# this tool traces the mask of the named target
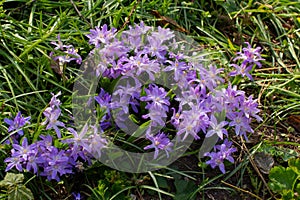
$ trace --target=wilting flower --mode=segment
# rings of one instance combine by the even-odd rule
[[[57,36],[58,43],[54,42],[55,41],[49,42],[57,47],[53,48],[56,50],[64,50],[66,48],[67,49],[73,46],[71,45],[64,45],[61,40],[60,35],[59,33]]]

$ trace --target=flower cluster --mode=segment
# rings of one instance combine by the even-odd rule
[[[260,69],[262,66],[263,65],[259,62],[262,60],[264,60],[261,56],[260,52],[262,47],[252,48],[248,41],[244,43],[247,44],[247,47],[242,49],[243,52],[238,52],[237,54],[238,56],[233,61],[240,60],[242,61],[240,65],[236,64],[231,64],[231,66],[235,67],[236,70],[230,73],[229,75],[232,76],[241,75],[242,77],[246,76],[251,80],[253,81],[253,79],[250,73],[254,66],[255,63]]]
[[[90,158],[99,158],[101,155],[101,151],[107,143],[106,139],[104,138],[96,132],[87,138],[83,138],[87,132],[88,128],[86,125],[78,136],[76,131],[72,129],[69,131],[73,134],[74,138],[66,139],[62,142],[70,144],[67,149],[59,149],[53,145],[53,139],[51,135],[44,136],[40,136],[41,140],[35,142],[31,144],[28,144],[28,139],[24,137],[21,145],[17,144],[12,145],[13,149],[11,151],[11,157],[6,158],[4,162],[8,163],[5,171],[8,171],[15,167],[18,171],[22,172],[25,169],[41,176],[46,176],[48,180],[55,180],[59,181],[61,176],[73,173],[74,169],[81,170],[83,165],[82,161],[90,163]]]
[[[247,133],[253,132],[250,123],[254,117],[258,122],[262,120],[258,115],[257,103],[252,96],[248,97],[234,86],[229,83],[227,87],[219,87],[225,80],[221,77],[224,70],[214,65],[205,66],[191,55],[185,55],[184,47],[174,41],[175,34],[171,30],[159,27],[156,31],[142,23],[138,25],[130,26],[129,30],[123,31],[118,38],[115,27],[109,30],[106,25],[92,29],[88,35],[89,41],[96,48],[90,53],[100,59],[94,68],[95,75],[113,80],[120,77],[124,84],[119,84],[113,93],[109,105],[107,100],[101,101],[96,99],[100,106],[106,109],[106,113],[110,116],[110,110],[117,110],[115,120],[118,128],[126,128],[126,117],[129,112],[128,104],[136,114],[139,109],[149,112],[140,117],[150,121],[149,130],[154,127],[173,126],[178,137],[183,141],[191,135],[195,140],[200,139],[200,134],[204,133],[205,137],[210,137],[215,134],[222,140],[229,135],[227,130],[232,126],[237,136],[243,135],[247,140]],[[242,59],[241,70],[231,73],[230,75],[249,73],[249,69],[255,64],[261,67],[260,61],[263,60],[260,55],[260,48],[253,49],[248,42],[248,47],[244,49],[234,61]],[[159,150],[164,150],[168,154],[173,144],[163,132],[156,134],[146,134],[146,138],[152,142],[145,149],[154,148],[154,158],[157,159]],[[171,88],[165,88],[153,83],[162,73],[171,78]],[[215,113],[226,113],[225,119],[218,120]],[[151,83],[147,84],[137,77],[145,77]],[[177,89],[182,92],[172,97],[172,91]],[[101,89],[100,96],[104,95],[103,89]],[[170,122],[165,120],[171,115]]]
[[[49,180],[54,179],[58,181],[60,180],[59,176],[72,173],[72,168],[74,164],[75,160],[69,156],[67,151],[59,149],[52,145],[52,137],[49,135],[45,136],[41,136],[42,140],[36,142],[29,145],[26,137],[24,137],[21,145],[13,144],[13,148],[11,151],[11,157],[4,159],[8,164],[5,171],[9,171],[14,167],[21,172],[25,169],[41,176],[46,176]]]
[[[50,135],[40,136],[41,139],[29,145],[27,137],[24,137],[20,146],[18,141],[12,144],[11,157],[8,157],[3,161],[7,163],[6,172],[14,168],[21,172],[24,170],[29,171],[40,176],[45,176],[49,180],[54,180],[59,181],[61,176],[68,174],[72,174],[76,168],[76,170],[83,170],[83,162],[91,163],[91,159],[95,158],[97,159],[101,157],[101,152],[108,142],[102,135],[98,133],[98,126],[89,127],[86,123],[79,134],[72,128],[67,128],[71,137],[67,139],[63,139],[61,142],[69,145],[67,147],[60,149],[53,145],[55,139]],[[48,124],[45,130],[53,128],[57,134],[57,138],[61,138],[60,127],[65,127],[65,124],[59,121],[58,118],[61,112],[60,107],[61,101],[57,98],[61,93],[55,95],[53,94],[48,106],[43,113],[47,119],[42,124]],[[4,121],[10,125],[9,131],[21,128],[27,123],[29,123],[30,117],[23,118],[20,112],[19,112],[14,120],[6,119]],[[93,130],[91,135],[89,129]]]
[[[103,148],[105,148],[108,142],[107,141],[102,135],[98,133],[98,129],[97,126],[92,127],[93,129],[93,134],[89,134],[89,128],[88,124],[85,124],[80,133],[78,135],[78,132],[72,128],[68,128],[69,132],[72,134],[72,137],[68,139],[63,140],[63,143],[65,143],[69,144],[71,148],[70,149],[70,155],[76,159],[79,157],[85,161],[86,161],[90,162],[90,158],[94,158],[99,159],[101,156],[101,152]]]
[[[61,114],[59,94],[53,95],[48,106],[43,113],[46,119],[42,124],[46,126],[46,130],[54,129],[58,138],[62,138],[61,129],[68,130],[69,137],[61,139],[62,143],[68,147],[64,149],[59,149],[53,146],[51,136],[42,136],[42,140],[29,145],[25,136],[21,145],[15,144],[12,150],[12,157],[5,159],[8,164],[6,171],[15,167],[20,171],[24,169],[37,173],[50,179],[58,180],[61,175],[72,173],[73,167],[81,167],[81,161],[90,163],[92,158],[100,159],[102,149],[106,147],[108,143],[102,134],[107,128],[125,129],[127,125],[128,114],[132,114],[142,122],[149,119],[149,125],[146,134],[146,138],[150,144],[145,146],[143,150],[154,149],[154,159],[158,159],[160,151],[166,152],[167,158],[175,145],[170,138],[177,137],[176,145],[190,138],[197,140],[202,136],[207,137],[217,135],[221,140],[225,140],[223,144],[215,146],[214,152],[204,154],[212,159],[206,162],[214,168],[218,166],[223,173],[225,173],[224,160],[234,162],[232,155],[236,150],[228,140],[229,135],[233,130],[237,136],[244,136],[247,140],[247,133],[253,133],[250,123],[254,119],[260,121],[258,105],[252,96],[247,97],[245,93],[230,83],[223,85],[225,81],[222,77],[224,69],[212,64],[207,67],[203,64],[196,52],[191,55],[186,55],[184,43],[176,43],[174,31],[159,27],[156,31],[142,22],[138,25],[128,27],[130,29],[118,34],[115,28],[109,29],[107,25],[90,30],[87,36],[89,43],[95,47],[89,54],[95,57],[94,74],[108,81],[119,81],[116,88],[111,94],[102,87],[99,94],[90,98],[88,104],[93,98],[97,103],[97,111],[101,111],[101,119],[97,119],[97,124],[91,127],[86,124],[79,132],[72,128],[67,128],[65,123],[58,120]],[[246,76],[252,80],[250,72],[254,65],[261,66],[260,48],[253,49],[248,42],[248,47],[243,49],[234,60],[242,60],[241,65],[233,64],[236,70],[228,75],[239,75]],[[74,60],[79,64],[82,62],[81,58],[71,45],[63,45],[58,34],[58,43],[52,42],[55,46],[55,50],[65,51],[66,55],[53,57],[61,65]],[[9,131],[20,129],[30,118],[22,118],[20,113],[14,121],[6,119],[5,122],[10,125]],[[167,87],[154,83],[158,77],[162,83],[168,81]],[[151,135],[150,130],[155,130],[166,127],[163,131]],[[226,113],[223,118],[219,117],[219,113]],[[111,116],[114,115],[114,124]],[[19,136],[24,133],[19,131]]]
[[[216,145],[214,148],[214,152],[206,153],[205,152],[205,156],[210,156],[208,157],[212,158],[205,163],[209,165],[213,168],[215,168],[217,165],[223,174],[225,171],[224,160],[228,160],[229,162],[234,163],[234,160],[231,154],[237,151],[236,148],[232,147],[232,142],[230,142],[226,139],[225,139],[223,144],[219,145]]]

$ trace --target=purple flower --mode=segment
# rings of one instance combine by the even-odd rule
[[[226,148],[231,148],[232,144],[232,141],[230,141],[226,138],[223,142],[223,144],[224,144]],[[217,150],[221,150],[221,145],[215,145],[214,149]]]
[[[108,44],[105,44],[104,48],[103,48],[98,52],[102,54],[107,58],[105,59],[107,59],[112,61],[118,58],[125,57],[127,56],[127,52],[130,50],[125,46],[124,46],[123,42],[115,40],[115,41],[112,42]]]
[[[160,71],[160,67],[158,62],[155,60],[151,60],[149,59],[147,54],[142,55],[142,53],[140,53],[135,56],[132,56],[128,59],[123,59],[124,62],[128,62],[125,64],[124,63],[124,67],[128,69],[136,69],[136,73],[134,73],[138,76],[144,72],[148,74],[150,80],[154,81],[155,79],[154,74],[159,72]]]
[[[112,109],[121,108],[124,113],[125,114],[129,113],[128,104],[134,104],[133,106],[137,105],[135,104],[137,103],[131,99],[139,99],[140,95],[141,88],[141,84],[138,79],[126,77],[125,77],[121,79],[120,80],[117,90],[114,91],[113,96],[113,100],[112,98],[113,103],[111,104],[112,108]],[[126,85],[126,86],[123,85],[127,84]]]
[[[73,192],[72,194],[74,198],[74,200],[81,200],[82,199],[80,193],[77,193]]]
[[[102,109],[106,111],[106,113],[110,114],[111,104],[111,95],[101,88],[100,93],[99,92],[98,96],[94,97],[94,98],[100,106]]]
[[[166,51],[168,48],[167,46],[163,45],[162,44],[163,41],[162,41],[158,38],[152,36],[148,36],[147,38],[149,43],[147,47],[145,47],[144,51],[146,52],[144,53],[148,53],[152,56],[156,56],[156,58],[160,60],[164,60],[165,58]]]
[[[260,61],[265,59],[261,58],[260,51],[260,49],[262,48],[258,47],[254,49],[251,46],[248,42],[244,42],[247,44],[247,48],[243,48],[242,52],[238,52],[237,55],[239,55],[234,60],[234,61],[238,60],[242,60],[242,62],[240,65],[234,64],[229,65],[232,66],[236,68],[236,70],[228,74],[231,76],[241,75],[242,77],[247,76],[252,82],[253,80],[253,79],[249,72],[251,71],[255,63],[259,68],[262,66],[260,62]]]
[[[62,51],[66,48],[67,49],[73,46],[71,45],[63,45],[62,40],[61,42],[60,34],[57,35],[58,42],[59,43],[57,43],[53,41],[50,43],[56,46],[54,49],[57,50],[62,50]]]
[[[152,144],[145,147],[144,150],[150,149],[154,148],[155,152],[154,155],[154,159],[156,159],[160,150],[164,150],[166,152],[167,156],[168,157],[169,157],[169,153],[172,149],[173,143],[171,143],[169,138],[162,132],[154,136],[148,133],[146,134],[146,138],[152,142]]]
[[[35,146],[39,151],[44,152],[53,151],[51,150],[55,147],[52,146],[52,136],[48,135],[47,136],[41,135],[40,134],[40,138],[43,139],[38,141],[35,143]]]
[[[252,70],[253,65],[248,66],[243,63],[240,65],[235,64],[231,64],[229,65],[235,67],[236,70],[229,73],[229,76],[232,76],[241,75],[242,77],[247,76],[252,82],[253,80],[253,79],[249,72]]]
[[[159,26],[157,30],[158,31],[153,31],[151,34],[152,36],[156,38],[163,43],[163,42],[171,39],[175,36],[173,31],[172,31],[168,28],[162,28]]]
[[[32,145],[28,145],[28,142],[26,137],[25,136],[22,142],[22,145],[14,144],[12,144],[13,149],[11,150],[11,154],[12,153],[10,158],[7,158],[3,161],[9,163],[6,169],[6,171],[8,171],[14,167],[16,167],[18,171],[22,171],[24,166],[27,164],[26,168],[28,171],[32,168],[34,169],[34,173],[38,172],[37,171],[37,166],[35,162],[35,155],[36,153]]]
[[[208,164],[213,168],[215,168],[217,165],[223,174],[225,173],[225,171],[224,160],[228,160],[229,162],[234,163],[234,160],[231,154],[237,151],[236,148],[232,147],[232,142],[229,142],[226,138],[224,142],[224,143],[220,145],[216,145],[214,149],[216,150],[214,151],[218,150],[218,152],[214,152],[208,153],[208,152],[203,155],[208,156],[212,158],[205,163]]]
[[[212,152],[210,153],[206,153],[203,155],[208,156],[212,159],[208,161],[205,163],[209,165],[214,169],[217,165],[218,166],[222,173],[225,174],[225,167],[223,162],[224,162],[223,156],[221,152]]]
[[[9,171],[10,170],[14,167],[16,167],[17,170],[21,172],[23,171],[23,169],[22,165],[24,161],[24,159],[22,157],[18,156],[11,156],[13,157],[9,157],[4,160],[4,162],[8,163],[7,168],[6,166],[5,172]],[[12,152],[14,152],[13,149]]]
[[[21,128],[26,124],[30,124],[29,120],[30,120],[31,117],[30,116],[28,117],[23,117],[21,114],[21,112],[18,112],[16,116],[13,120],[6,118],[4,120],[5,123],[9,125],[8,132],[10,132]],[[23,130],[19,130],[17,133],[21,136],[24,134]]]
[[[198,132],[201,130],[206,133],[206,130],[209,125],[209,118],[207,115],[208,110],[202,107],[193,105],[190,110],[184,110],[180,116],[181,123],[179,125],[177,129],[177,135],[180,135],[184,133],[184,135],[181,141],[185,140],[188,135],[192,135],[196,140],[201,138],[198,136]]]
[[[65,57],[65,61],[67,62],[71,62],[69,61],[75,60],[77,64],[81,64],[82,63],[82,59],[80,55],[79,56],[77,48],[76,50],[73,47],[69,48],[64,52],[68,54]]]
[[[230,155],[238,150],[235,149],[237,148],[232,148],[228,147],[224,144],[221,144],[220,147],[220,152],[222,153],[223,159],[225,159],[232,163],[234,163],[234,158]]]
[[[15,151],[16,149],[17,151],[12,152],[12,156],[18,156],[22,157],[25,161],[27,161],[28,153],[32,150],[30,145],[29,147],[28,143],[27,138],[25,137],[22,142],[22,145],[14,144],[12,144],[12,145]]]
[[[95,45],[96,48],[99,48],[101,44],[102,43],[106,44],[107,43],[115,37],[115,32],[116,34],[117,30],[116,28],[113,28],[110,30],[109,31],[106,24],[101,27],[101,29],[98,27],[94,28],[96,29],[91,29],[89,34],[87,36],[89,39],[89,44],[91,44]]]
[[[26,166],[26,170],[29,171],[32,169],[33,169],[33,173],[36,174],[37,174],[38,170],[38,163],[42,162],[41,161],[39,157],[37,157],[37,152],[33,151],[28,155],[28,157]]]
[[[52,97],[49,103],[50,106],[53,110],[56,106],[56,108],[60,108],[59,107],[61,104],[61,102],[57,97],[61,95],[61,91],[59,91],[55,96],[52,92],[51,95],[52,93]]]
[[[164,120],[167,116],[165,111],[157,109],[153,108],[155,109],[150,109],[148,114],[141,116],[145,119],[150,118],[151,122],[151,126],[155,127],[156,126],[162,126],[162,128],[165,124],[165,121]]]
[[[228,135],[227,130],[224,128],[222,128],[228,124],[228,123],[229,122],[223,121],[219,123],[218,122],[215,116],[212,113],[211,117],[211,121],[209,123],[212,129],[207,132],[206,137],[210,137],[215,134],[217,134],[220,139],[223,139],[223,134]]]
[[[195,87],[190,86],[188,89],[181,92],[181,96],[178,96],[174,99],[179,102],[179,108],[182,109],[184,105],[189,105],[187,106],[192,107],[196,105],[199,105],[202,100],[206,97],[206,91],[205,87],[200,86],[202,85],[198,85]]]
[[[247,43],[247,47],[242,49],[243,52],[240,52],[236,53],[240,56],[238,56],[233,60],[243,60],[243,63],[246,64],[256,64],[260,69],[262,65],[260,62],[262,60],[266,60],[262,58],[261,57],[261,53],[260,55],[261,47],[253,48],[251,46],[249,42],[245,42],[246,45]]]
[[[205,86],[211,90],[212,90],[219,84],[224,82],[224,79],[223,79],[217,75],[224,71],[223,67],[218,69],[215,65],[211,65],[210,64],[209,69],[205,69],[203,66],[200,71],[201,80],[204,84]]]
[[[91,135],[88,139],[89,147],[87,151],[96,159],[100,159],[102,152],[101,154],[102,149],[106,147],[108,142],[107,141],[102,135],[101,133],[98,133],[98,130],[96,126],[94,126],[94,134]]]
[[[152,110],[150,109],[160,110],[166,112],[167,112],[169,108],[168,109],[169,104],[170,106],[169,97],[165,96],[167,95],[167,93],[164,88],[158,86],[154,84],[150,84],[147,90],[146,88],[145,91],[147,96],[144,96],[139,99],[142,101],[152,101],[146,107],[146,109]]]
[[[162,71],[173,71],[174,73],[174,79],[177,83],[182,76],[180,76],[184,73],[182,72],[188,68],[186,62],[183,62],[183,55],[181,54],[176,55],[171,53],[170,55],[172,59],[173,57],[174,59],[174,61],[170,60],[165,61],[170,64],[170,65],[163,69],[165,70]]]
[[[262,121],[262,118],[256,114],[261,111],[256,107],[258,106],[257,101],[258,100],[253,100],[253,96],[252,95],[247,99],[243,98],[243,100],[240,107],[240,110],[244,112],[245,116],[248,118],[250,118],[250,116],[256,118],[256,119],[258,122]]]
[[[135,24],[135,27],[129,26],[129,30],[124,31],[122,34],[122,40],[132,49],[136,52],[138,51],[142,43],[141,44],[142,39],[142,35],[146,34],[151,28],[152,27],[146,26],[145,26],[143,22],[140,22],[140,25]]]
[[[235,128],[235,133],[240,136],[244,135],[245,139],[247,140],[247,138],[246,133],[248,132],[253,133],[253,129],[250,127],[250,123],[251,119],[247,118],[242,112],[236,112],[234,113],[228,114],[228,117],[232,120],[229,124],[229,126],[234,126]]]
[[[53,128],[55,131],[59,139],[60,138],[61,138],[60,128],[59,130],[58,126],[63,127],[65,127],[64,123],[60,121],[58,121],[58,119],[61,114],[61,110],[59,108],[53,109],[50,107],[47,107],[43,113],[46,118],[46,120],[41,124],[44,125],[48,124],[46,128],[46,130]]]
[[[180,123],[180,108],[177,113],[175,109],[175,108],[171,108],[172,111],[173,109],[173,114],[171,118],[171,123],[175,128],[179,128],[178,127]]]
[[[68,131],[74,136],[68,139],[65,139],[61,142],[65,143],[74,145],[73,146],[71,156],[73,156],[77,160],[78,152],[82,150],[83,147],[83,149],[87,149],[89,148],[88,144],[88,140],[86,135],[87,135],[88,128],[88,124],[85,124],[80,133],[79,134],[72,128],[68,128]]]
[[[76,51],[72,45],[63,45],[63,44],[60,39],[60,35],[59,33],[57,37],[58,39],[58,43],[54,42],[51,42],[51,44],[56,45],[55,50],[61,50],[64,54],[65,55],[54,56],[54,52],[52,52],[51,51],[50,56],[54,61],[58,61],[58,65],[61,66],[62,66],[66,63],[70,62],[73,60],[75,60],[77,64],[81,64],[82,60],[81,56],[78,54],[77,49]],[[53,68],[57,68],[57,66],[52,66]]]
[[[77,165],[76,160],[79,154],[82,159],[89,161],[85,156],[81,155],[85,153],[82,149],[77,151],[78,155],[72,157],[72,143],[67,150],[60,150],[54,146],[52,146],[52,137],[49,135],[45,136],[40,136],[41,140],[29,145],[27,139],[28,138],[23,138],[22,145],[14,144],[12,145],[13,149],[11,151],[11,157],[4,159],[7,164],[6,172],[10,170],[15,166],[18,171],[22,171],[25,169],[34,173],[41,176],[47,176],[47,179],[50,180],[54,179],[58,181],[60,180],[60,176],[72,173],[72,169]]]
[[[64,150],[60,150],[60,151],[56,148],[55,147],[51,153],[50,151],[45,159],[45,164],[44,171],[39,174],[42,176],[47,176],[48,181],[49,180],[54,179],[58,181],[60,180],[59,174],[61,177],[62,175],[72,173],[71,167],[72,167],[69,163],[69,159],[65,153],[65,151]]]
[[[245,92],[240,90],[237,90],[237,86],[236,85],[232,86],[230,82],[228,86],[226,89],[224,87],[221,91],[217,91],[216,96],[219,97],[223,98],[223,100],[226,105],[230,105],[231,109],[238,108],[239,104],[244,97],[245,96]]]

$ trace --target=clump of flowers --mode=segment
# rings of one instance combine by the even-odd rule
[[[258,105],[252,96],[247,97],[243,91],[237,89],[237,85],[224,85],[224,69],[212,64],[206,67],[194,54],[187,55],[183,44],[176,43],[174,31],[159,27],[156,31],[142,22],[138,25],[129,26],[129,30],[123,31],[118,37],[116,28],[109,29],[107,25],[91,29],[87,37],[94,48],[89,54],[98,58],[93,70],[94,75],[111,83],[116,80],[120,81],[114,91],[110,93],[101,87],[100,92],[89,100],[95,99],[102,114],[93,127],[85,125],[80,132],[70,127],[58,120],[62,112],[60,108],[61,103],[58,97],[60,93],[52,96],[49,106],[44,111],[46,130],[54,129],[57,136],[66,147],[65,149],[59,149],[52,145],[52,136],[43,136],[41,140],[29,145],[25,136],[21,145],[13,145],[11,157],[5,160],[8,164],[6,171],[15,168],[20,171],[25,169],[51,179],[59,180],[60,176],[72,173],[75,167],[81,166],[81,162],[91,163],[91,158],[101,158],[101,150],[107,146],[108,142],[104,136],[106,129],[115,130],[126,129],[126,122],[129,114],[134,116],[140,123],[149,122],[146,133],[146,143],[143,150],[154,149],[154,160],[165,154],[169,157],[175,145],[172,138],[177,138],[176,144],[184,141],[190,137],[198,141],[201,137],[218,136],[220,140],[224,140],[223,144],[215,146],[214,152],[204,154],[212,159],[206,162],[214,169],[217,165],[223,174],[225,172],[224,159],[234,163],[232,155],[236,150],[228,140],[232,130],[238,136],[243,136],[247,140],[247,133],[253,133],[250,123],[254,119],[260,121]],[[233,64],[237,71],[230,73],[231,76],[240,75],[252,78],[249,73],[254,65],[261,66],[260,48],[253,49],[248,42],[248,47],[243,49],[234,60],[243,60],[240,66]],[[66,55],[52,57],[62,65],[73,60],[80,64],[82,60],[71,45],[63,45],[58,34],[58,43],[54,42],[55,50],[64,52]],[[22,123],[5,120],[11,126],[10,130],[21,128],[29,119],[23,119]],[[154,82],[158,78],[171,81],[168,88]],[[225,118],[221,120],[217,117],[218,113],[225,113]],[[61,131],[68,131],[67,138],[62,137]],[[150,133],[151,129],[156,131],[158,127],[164,130]],[[166,76],[161,78],[162,73]]]
[[[31,171],[35,174],[39,174],[41,176],[46,176],[49,180],[54,179],[58,181],[60,180],[59,176],[72,173],[72,162],[73,162],[72,158],[68,156],[65,150],[60,150],[52,145],[52,137],[49,135],[40,137],[43,139],[35,143],[29,144],[27,139],[28,138],[24,137],[21,145],[13,144],[13,148],[11,151],[11,157],[4,159],[8,164],[5,171],[9,171],[14,167],[21,172],[26,169],[27,171]]]
[[[22,173],[24,170],[29,171],[40,176],[45,176],[49,180],[53,180],[60,181],[60,179],[63,175],[67,175],[83,169],[83,162],[91,163],[91,159],[98,158],[101,156],[101,151],[107,144],[107,140],[100,134],[98,132],[97,126],[90,127],[86,124],[79,134],[72,128],[67,129],[72,137],[68,139],[63,139],[61,142],[69,145],[64,148],[59,148],[54,145],[54,138],[50,135],[40,135],[41,140],[37,140],[31,144],[28,143],[27,137],[23,136],[21,144],[17,141],[12,145],[11,156],[4,160],[7,164],[5,172],[15,168]],[[57,138],[61,138],[61,134],[59,126],[61,127],[65,127],[64,123],[57,120],[60,115],[61,111],[59,107],[61,103],[58,97],[62,93],[57,94],[52,96],[49,106],[43,113],[47,120],[41,124],[48,124],[46,130],[53,128],[57,134]],[[25,125],[25,123],[30,123],[29,121],[30,117],[23,118],[19,112],[15,118],[16,123],[10,123],[14,121],[9,119],[4,120],[15,126],[10,129],[18,129]]]
[[[112,80],[118,78],[125,80],[124,84],[118,85],[116,89],[111,95],[118,97],[111,101],[111,106],[102,105],[116,111],[116,126],[122,128],[126,126],[125,119],[129,111],[129,104],[136,114],[139,109],[148,112],[139,117],[150,122],[149,129],[167,126],[173,128],[180,141],[184,141],[190,136],[197,140],[202,136],[209,137],[216,134],[222,140],[229,136],[228,129],[234,130],[236,136],[243,136],[247,141],[247,133],[254,132],[250,125],[252,119],[262,120],[258,115],[257,103],[252,96],[247,97],[243,91],[237,89],[236,85],[220,86],[225,82],[222,77],[224,70],[214,65],[204,66],[200,60],[195,61],[194,55],[185,55],[184,47],[174,42],[175,34],[169,29],[159,27],[156,31],[142,23],[134,26],[130,26],[128,30],[122,32],[119,38],[116,34],[116,29],[109,30],[106,25],[92,29],[88,37],[90,42],[95,48],[91,54],[99,56],[100,60],[94,67],[94,74]],[[241,66],[235,65],[237,70],[229,74],[232,76],[240,75],[252,78],[249,74],[254,65],[261,67],[260,47],[253,49],[250,44],[246,42],[247,46],[233,61],[241,60]],[[162,132],[155,134],[146,134],[146,138],[152,143],[143,149],[154,149],[154,159],[158,159],[159,151],[165,151],[168,157],[174,144],[169,138],[172,134]],[[225,169],[220,164],[226,159],[233,162],[233,158],[229,155],[234,152],[230,147],[228,151],[221,146],[216,148],[220,151],[205,155],[211,156],[215,159],[221,157],[218,161],[221,171],[225,174]],[[165,88],[152,82],[162,73],[166,73],[172,77],[172,88]],[[217,120],[215,115],[222,112],[226,114],[224,120]],[[169,94],[177,88],[182,92],[175,97]],[[142,75],[151,82],[146,84],[139,79]],[[216,162],[209,162],[214,168]],[[171,120],[165,122],[171,114]]]

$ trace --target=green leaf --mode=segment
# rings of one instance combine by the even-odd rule
[[[170,186],[167,181],[166,178],[158,176],[159,177],[156,177],[159,188],[169,189],[170,187]]]
[[[197,189],[197,187],[194,182],[186,180],[185,180],[180,179],[176,178],[174,184],[176,188],[176,194],[174,200],[178,200],[185,199],[191,195],[191,193]],[[193,199],[195,198],[191,198],[189,199]]]
[[[0,181],[0,187],[8,188],[18,184],[22,183],[24,179],[24,175],[22,174],[7,173],[4,178],[4,180]]]
[[[288,162],[289,167],[296,173],[299,175],[300,175],[300,160],[299,158],[297,159],[290,159]]]
[[[300,183],[298,183],[295,189],[295,192],[299,194],[300,194]]]
[[[281,166],[276,166],[270,170],[269,179],[270,177],[269,187],[275,192],[281,192],[284,190],[293,190],[293,186],[296,179],[297,178],[297,174],[293,171],[293,169],[289,167],[285,168]]]
[[[34,198],[32,192],[27,188],[25,187],[27,186],[21,185],[17,185],[15,188],[9,191],[8,192],[8,200],[33,200]]]
[[[289,190],[283,190],[282,195],[282,200],[294,200],[294,195],[293,191]]]
[[[285,161],[287,161],[293,158],[295,158],[299,155],[298,154],[295,150],[286,148],[278,148],[277,152],[280,157]],[[283,152],[282,153],[280,156],[279,152]]]

